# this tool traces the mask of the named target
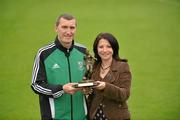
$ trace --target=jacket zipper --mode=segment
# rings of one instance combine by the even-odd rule
[[[68,49],[67,51],[67,55],[66,58],[67,56],[68,66],[69,74],[69,78],[70,84],[72,82],[71,79],[71,71],[70,67],[71,69],[70,65],[69,56],[70,54]],[[71,107],[71,120],[73,120],[73,106],[72,95],[70,95],[70,99]]]

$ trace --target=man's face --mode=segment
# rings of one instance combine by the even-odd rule
[[[71,44],[73,39],[74,39],[74,35],[76,31],[76,21],[75,19],[69,20],[67,20],[63,18],[62,17],[59,21],[59,25],[57,26],[56,27],[56,31],[60,40],[61,43],[66,45],[67,44]]]

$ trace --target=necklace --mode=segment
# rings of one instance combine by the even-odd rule
[[[111,65],[110,65],[107,67],[103,68],[102,64],[101,66],[101,73],[104,74],[107,69],[110,68]]]

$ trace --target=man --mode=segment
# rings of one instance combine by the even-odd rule
[[[79,91],[80,89],[72,87],[74,84],[82,80],[85,70],[83,61],[86,49],[86,48],[78,44],[74,43],[74,37],[76,30],[76,19],[72,15],[66,14],[62,14],[64,15],[59,16],[57,20],[55,29],[57,33],[57,37],[56,37],[54,42],[40,49],[39,50],[35,59],[33,70],[32,82],[31,86],[35,93],[39,94],[39,99],[41,112],[41,116],[42,120],[54,120],[52,119],[61,120],[85,120],[87,112],[85,101],[83,94]]]

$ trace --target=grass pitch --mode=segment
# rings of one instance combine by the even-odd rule
[[[34,94],[30,88],[32,67],[35,54],[39,48],[54,40],[56,34],[54,30],[55,21],[58,15],[65,12],[73,14],[78,20],[78,25],[76,37],[76,41],[85,45],[92,51],[92,44],[96,36],[100,32],[111,32],[118,38],[120,45],[120,57],[128,59],[133,76],[131,94],[128,102],[130,111],[131,111],[132,120],[152,120],[156,119],[163,120],[178,120],[180,116],[178,112],[180,108],[180,92],[180,79],[179,75],[180,61],[180,33],[179,35],[180,27],[179,15],[180,7],[180,0],[139,0],[133,1],[129,0],[123,1],[125,0],[86,0],[72,0],[68,1],[62,0],[45,1],[35,0],[26,1],[22,0],[15,1],[11,0],[0,0],[0,41],[1,45],[0,56],[0,84],[1,88],[0,93],[0,120],[36,120],[40,119],[40,114],[38,100],[38,96]]]

